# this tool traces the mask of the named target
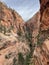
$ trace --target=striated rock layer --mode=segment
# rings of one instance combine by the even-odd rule
[[[44,30],[48,30],[49,28],[49,0],[40,0],[40,5],[41,3],[40,7],[41,19],[40,17],[41,25],[41,29]]]
[[[40,44],[40,45],[39,45],[35,48],[35,50],[34,50],[34,61],[35,61],[35,65],[49,65],[49,0],[40,0],[40,22],[41,24],[40,24],[40,33],[39,33],[39,37],[38,37],[38,44]],[[41,43],[41,44],[40,43]]]

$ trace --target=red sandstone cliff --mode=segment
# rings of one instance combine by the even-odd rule
[[[9,32],[11,28],[12,29],[16,32],[19,27],[20,27],[23,22],[23,20],[21,16],[14,10],[10,9],[12,8],[6,8],[8,7],[4,4],[0,2],[0,25],[6,28],[8,32],[9,29]]]
[[[40,0],[40,6],[41,18],[40,17],[41,25],[41,29],[44,30],[48,30],[49,28],[49,0]]]
[[[0,65],[14,65],[14,63],[19,65],[23,65],[24,60],[26,64],[25,65],[29,64],[28,63],[28,62],[33,64],[34,63],[36,65],[41,65],[39,64],[45,65],[49,65],[49,47],[48,49],[49,43],[49,0],[40,0],[40,6],[41,4],[40,11],[41,12],[37,12],[31,19],[24,23],[24,21],[20,15],[16,12],[10,8],[9,8],[4,4],[0,2]],[[18,56],[20,55],[21,57],[21,61],[20,59]],[[18,59],[18,57],[19,58],[19,62]],[[40,34],[39,32],[40,29]],[[39,33],[39,37],[38,35]]]

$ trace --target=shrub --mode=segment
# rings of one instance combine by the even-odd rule
[[[20,37],[22,34],[21,30],[18,30],[17,33]]]
[[[10,54],[5,55],[6,60],[7,59],[11,58],[12,53],[8,53]]]
[[[20,65],[24,65],[24,58],[22,54],[23,53],[18,53],[18,64]]]
[[[13,65],[17,65],[17,60],[15,56],[13,60]]]
[[[4,35],[6,32],[6,27],[4,25]]]
[[[25,65],[29,65],[30,63],[30,57],[31,57],[30,53],[26,55],[25,64]]]
[[[5,55],[5,58],[8,59],[11,57],[9,55]]]

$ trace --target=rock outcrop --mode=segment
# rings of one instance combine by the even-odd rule
[[[49,30],[49,0],[40,0],[40,5],[41,3],[40,7],[41,19],[40,17],[41,25],[41,30]]]
[[[38,39],[38,44],[41,44],[37,46],[34,51],[34,57],[35,65],[49,65],[49,0],[40,0],[40,24],[41,22],[40,27],[40,31]]]
[[[2,25],[2,29],[4,27],[6,29],[5,32],[8,31],[8,32],[12,30],[15,32],[18,30],[16,29],[20,29],[19,28],[22,24],[24,21],[20,15],[14,10],[10,9],[12,8],[7,8],[7,6],[1,2],[0,3],[0,29]]]
[[[32,35],[32,41],[33,43],[37,43],[37,38],[36,38],[39,32],[40,24],[40,11],[38,12],[30,19],[25,23],[26,29],[27,27],[29,31],[27,32],[30,32]]]
[[[35,65],[49,65],[49,40],[47,39],[42,43],[44,44],[40,47],[35,48],[34,55],[34,57]]]
[[[23,30],[23,27],[24,21],[20,15],[16,12],[14,11],[16,10],[12,10],[12,9],[7,7],[4,3],[0,2],[0,65],[10,65],[19,64],[20,65],[20,63],[18,61],[19,58],[18,58],[20,55],[20,59],[22,59],[23,56],[25,59],[26,55],[30,52],[30,49],[26,41],[25,37],[22,37],[21,34],[24,35],[22,34]],[[20,61],[21,61],[21,60],[20,60]]]

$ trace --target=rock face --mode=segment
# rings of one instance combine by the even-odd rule
[[[49,0],[40,0],[40,23],[41,21],[40,28],[40,33],[39,36],[41,37],[38,39],[38,43],[40,44],[41,43],[40,47],[39,44],[36,48],[35,47],[34,53],[34,57],[35,65],[49,65]],[[40,42],[39,43],[39,39],[40,39]]]
[[[49,46],[48,48],[49,44],[49,40],[47,39],[42,43],[44,44],[40,47],[35,48],[34,55],[34,57],[35,65],[41,65],[39,64],[44,65],[49,65]]]
[[[40,5],[41,3],[40,7],[41,5],[40,9],[41,15],[41,29],[44,30],[48,30],[49,28],[49,0],[40,0]]]
[[[26,55],[30,52],[30,49],[25,39],[25,37],[21,38],[23,37],[21,36],[20,35],[22,31],[22,24],[24,24],[24,21],[20,15],[16,12],[14,11],[16,10],[12,10],[12,9],[7,7],[6,5],[1,2],[0,3],[0,65],[11,65],[18,64],[19,63],[18,60],[18,56],[21,56],[20,60],[23,56],[25,59]],[[23,35],[23,34],[22,33],[22,35]],[[19,65],[20,65],[21,64],[19,64]]]
[[[29,31],[32,35],[32,42],[35,43],[37,42],[36,36],[37,37],[39,31],[40,21],[40,12],[37,12],[32,18],[25,23],[26,28],[29,28]]]
[[[20,26],[23,22],[23,20],[21,16],[16,12],[10,8],[7,8],[7,6],[1,2],[0,3],[0,29],[2,25],[2,29],[3,27],[6,28],[7,31],[13,30],[15,33],[17,30],[17,28],[18,30]]]
[[[30,32],[34,33],[33,32],[34,29],[36,33],[38,33],[38,31],[40,24],[40,20],[39,22],[40,18],[40,12],[37,12],[32,18],[25,23],[25,24],[29,26],[27,27],[30,27]],[[36,30],[37,30],[37,31],[36,32]],[[38,35],[39,34],[37,34],[37,35]],[[35,36],[35,35],[34,34],[34,36]]]

